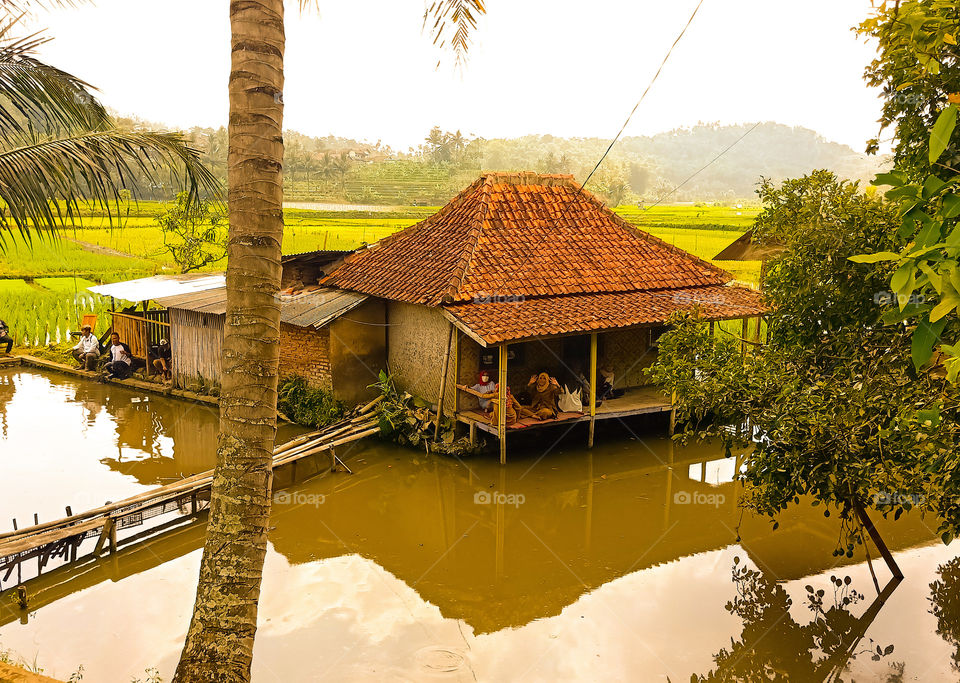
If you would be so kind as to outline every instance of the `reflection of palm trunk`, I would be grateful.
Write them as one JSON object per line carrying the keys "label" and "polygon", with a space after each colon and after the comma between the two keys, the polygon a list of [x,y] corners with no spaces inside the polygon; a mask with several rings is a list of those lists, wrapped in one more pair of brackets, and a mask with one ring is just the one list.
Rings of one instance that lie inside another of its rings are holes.
{"label": "reflection of palm trunk", "polygon": [[284,41],[282,0],[231,3],[232,63],[229,86],[230,94],[228,188],[229,232],[227,278],[227,306],[222,354],[221,426],[216,468],[212,488],[211,512],[201,567],[194,612],[174,681],[249,680],[271,499],[272,457],[276,424],[279,312],[276,295],[279,289],[282,230],[282,102]]}

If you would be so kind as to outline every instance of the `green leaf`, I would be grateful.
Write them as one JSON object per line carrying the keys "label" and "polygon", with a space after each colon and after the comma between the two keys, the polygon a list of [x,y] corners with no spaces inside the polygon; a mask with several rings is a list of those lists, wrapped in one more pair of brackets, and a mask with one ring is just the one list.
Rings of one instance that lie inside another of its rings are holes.
{"label": "green leaf", "polygon": [[922,196],[925,199],[929,199],[941,191],[947,184],[947,183],[935,175],[929,175],[926,179],[923,185]]}
{"label": "green leaf", "polygon": [[894,170],[886,173],[879,173],[872,182],[872,184],[878,186],[885,185],[893,187],[898,187],[902,185],[906,182],[907,178],[903,172]]}
{"label": "green leaf", "polygon": [[900,259],[901,255],[897,253],[887,251],[883,251],[872,254],[862,254],[849,257],[849,260],[856,263],[866,263],[871,264],[886,261],[896,261]]}
{"label": "green leaf", "polygon": [[918,234],[916,240],[918,246],[926,247],[936,243],[939,241],[942,224],[936,221],[932,221],[924,226]]}
{"label": "green leaf", "polygon": [[944,292],[939,303],[932,310],[929,315],[931,322],[941,321],[945,316],[960,306],[960,298],[952,287],[948,288],[944,287]]}
{"label": "green leaf", "polygon": [[918,371],[929,361],[932,356],[934,346],[939,340],[942,331],[946,321],[942,320],[933,323],[923,320],[914,331],[911,340],[911,353],[914,366]]}
{"label": "green leaf", "polygon": [[946,149],[949,144],[951,136],[955,127],[957,118],[957,110],[954,105],[950,105],[941,112],[931,131],[929,155],[929,162],[932,164],[936,162]]}
{"label": "green leaf", "polygon": [[944,218],[953,218],[960,215],[960,196],[953,194],[948,194],[943,197],[943,204],[942,213]]}

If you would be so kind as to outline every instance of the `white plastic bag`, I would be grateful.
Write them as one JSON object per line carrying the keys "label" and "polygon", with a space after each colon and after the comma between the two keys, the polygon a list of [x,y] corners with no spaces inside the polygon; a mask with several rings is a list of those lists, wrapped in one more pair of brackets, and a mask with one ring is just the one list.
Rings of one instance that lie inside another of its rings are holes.
{"label": "white plastic bag", "polygon": [[579,389],[575,392],[570,392],[566,384],[563,388],[563,391],[558,398],[559,411],[564,412],[582,412],[583,408],[581,397],[581,390]]}

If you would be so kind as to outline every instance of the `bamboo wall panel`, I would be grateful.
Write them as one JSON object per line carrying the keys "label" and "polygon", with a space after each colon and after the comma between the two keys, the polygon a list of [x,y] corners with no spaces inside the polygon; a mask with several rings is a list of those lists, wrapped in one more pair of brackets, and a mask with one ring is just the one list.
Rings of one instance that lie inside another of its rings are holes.
{"label": "bamboo wall panel", "polygon": [[[388,301],[388,365],[398,388],[433,403],[437,402],[443,360],[449,338],[449,322],[438,309],[395,301]],[[444,403],[448,406],[454,406],[455,372],[448,373]]]}
{"label": "bamboo wall panel", "polygon": [[174,382],[178,387],[186,389],[197,388],[200,383],[207,387],[220,387],[220,359],[224,330],[224,314],[201,313],[179,309],[170,309],[170,340],[172,352],[172,371]]}

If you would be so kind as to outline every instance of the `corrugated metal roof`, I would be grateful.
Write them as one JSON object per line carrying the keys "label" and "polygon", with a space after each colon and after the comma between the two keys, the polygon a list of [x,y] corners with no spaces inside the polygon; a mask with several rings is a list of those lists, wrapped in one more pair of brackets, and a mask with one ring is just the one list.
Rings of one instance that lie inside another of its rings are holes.
{"label": "corrugated metal roof", "polygon": [[[369,298],[367,295],[330,288],[320,288],[291,295],[281,295],[281,321],[298,326],[319,328],[361,304]],[[226,288],[221,288],[209,291],[179,295],[155,300],[159,304],[167,308],[175,308],[213,314],[224,314],[226,310]]]}
{"label": "corrugated metal roof", "polygon": [[190,273],[186,274],[157,275],[150,277],[113,283],[91,287],[90,291],[106,296],[110,296],[128,301],[135,302],[200,292],[225,286],[225,276],[221,273]]}

